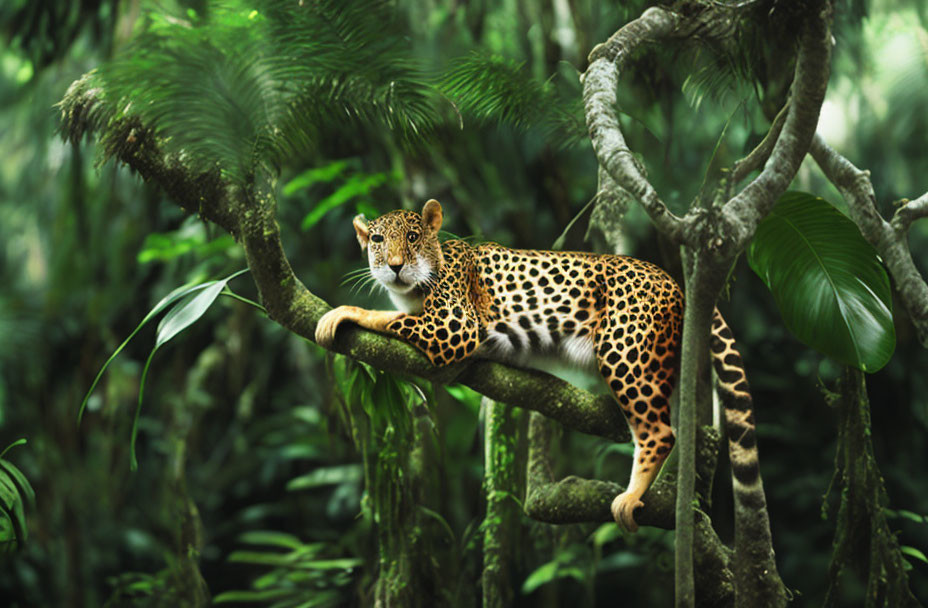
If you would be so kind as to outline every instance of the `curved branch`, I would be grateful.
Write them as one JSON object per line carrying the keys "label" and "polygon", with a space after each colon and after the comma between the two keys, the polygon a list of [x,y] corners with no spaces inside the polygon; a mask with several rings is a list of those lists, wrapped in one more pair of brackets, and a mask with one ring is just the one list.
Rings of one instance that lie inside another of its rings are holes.
{"label": "curved branch", "polygon": [[899,232],[903,233],[907,232],[912,222],[924,218],[928,217],[928,193],[926,193],[914,200],[908,201],[898,208],[891,221],[892,226]]}
{"label": "curved branch", "polygon": [[[694,207],[683,219],[671,213],[648,180],[641,165],[627,145],[621,130],[616,110],[619,75],[628,65],[635,51],[654,42],[687,38],[696,28],[713,27],[711,9],[687,19],[665,9],[653,7],[615,33],[608,41],[594,48],[590,56],[591,63],[583,77],[583,95],[589,132],[599,163],[619,185],[637,198],[658,229],[675,243],[685,242],[693,248],[714,250],[723,258],[733,258],[748,244],[758,225],[789,185],[807,152],[814,134],[830,71],[831,34],[830,29],[831,3],[821,1],[811,12],[801,37],[791,101],[784,121],[775,120],[761,145],[738,165],[737,174],[738,180],[765,161],[764,170],[736,196],[725,204],[718,220],[718,228],[707,238],[704,232],[708,225],[704,210]],[[739,7],[719,6],[716,10],[726,12],[725,17],[717,20],[720,28],[732,23],[732,11]]]}
{"label": "curved branch", "polygon": [[643,169],[628,147],[621,130],[616,111],[616,95],[619,73],[625,67],[636,47],[670,36],[679,22],[679,16],[663,9],[652,7],[643,13],[641,17],[629,23],[616,32],[608,41],[594,48],[590,55],[591,64],[583,76],[583,95],[586,119],[593,146],[600,164],[617,184],[635,196],[661,232],[676,243],[682,242],[684,227],[682,220],[670,212],[644,174]]}
{"label": "curved branch", "polygon": [[[65,137],[77,142],[86,134],[95,134],[107,156],[127,165],[148,181],[159,184],[179,206],[217,224],[232,234],[244,248],[248,264],[270,318],[290,331],[313,341],[316,323],[331,307],[307,289],[295,275],[283,249],[276,217],[275,182],[272,175],[259,170],[250,184],[239,186],[224,179],[218,169],[207,173],[194,173],[185,163],[182,155],[165,153],[156,133],[130,114],[116,111],[106,99],[104,91],[96,85],[92,72],[72,84],[61,103],[61,127]],[[441,383],[460,382],[492,399],[541,413],[558,421],[568,428],[618,441],[629,441],[629,434],[622,414],[611,397],[596,395],[542,372],[524,370],[484,360],[475,360],[443,368],[434,367],[423,354],[401,341],[353,327],[339,332],[332,350],[390,372],[418,376]]]}
{"label": "curved branch", "polygon": [[[788,187],[810,147],[816,128],[830,73],[830,59],[832,43],[831,28],[831,4],[823,1],[806,22],[801,37],[790,103],[785,122],[762,172],[737,195],[724,205],[720,219],[719,236],[712,247],[723,250],[723,257],[732,257],[744,249],[752,238],[760,221],[769,213],[775,203]],[[774,120],[771,131],[777,126]]]}
{"label": "curved branch", "polygon": [[735,162],[728,182],[733,186],[741,182],[748,174],[764,165],[769,158],[783,128],[789,105],[789,100],[773,120],[767,133],[760,143],[745,157]]}
{"label": "curved branch", "polygon": [[849,213],[864,237],[877,250],[894,281],[896,289],[911,318],[921,344],[928,349],[928,283],[915,266],[907,241],[908,228],[915,219],[928,216],[928,193],[906,204],[898,209],[889,223],[882,217],[876,207],[876,198],[868,171],[861,170],[828,145],[821,136],[815,135],[810,152],[828,179],[838,188],[848,205]]}

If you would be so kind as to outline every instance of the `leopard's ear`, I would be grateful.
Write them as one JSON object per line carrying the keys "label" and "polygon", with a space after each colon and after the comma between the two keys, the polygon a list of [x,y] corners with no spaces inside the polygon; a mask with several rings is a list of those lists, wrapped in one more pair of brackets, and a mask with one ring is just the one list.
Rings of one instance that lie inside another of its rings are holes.
{"label": "leopard's ear", "polygon": [[441,227],[443,219],[442,209],[440,204],[436,199],[431,199],[425,203],[422,212],[422,216],[424,225],[430,228],[435,234],[439,231]]}
{"label": "leopard's ear", "polygon": [[353,225],[355,229],[358,242],[359,242],[362,251],[367,247],[369,239],[369,232],[367,220],[363,214],[359,214],[353,218]]}

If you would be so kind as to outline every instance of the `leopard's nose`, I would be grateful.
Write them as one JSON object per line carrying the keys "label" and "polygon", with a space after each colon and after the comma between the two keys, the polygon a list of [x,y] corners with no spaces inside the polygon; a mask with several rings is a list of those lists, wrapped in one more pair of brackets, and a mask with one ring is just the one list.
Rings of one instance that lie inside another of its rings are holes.
{"label": "leopard's nose", "polygon": [[391,269],[392,270],[393,270],[395,274],[399,275],[399,274],[403,267],[403,263],[398,263],[400,264],[388,264]]}

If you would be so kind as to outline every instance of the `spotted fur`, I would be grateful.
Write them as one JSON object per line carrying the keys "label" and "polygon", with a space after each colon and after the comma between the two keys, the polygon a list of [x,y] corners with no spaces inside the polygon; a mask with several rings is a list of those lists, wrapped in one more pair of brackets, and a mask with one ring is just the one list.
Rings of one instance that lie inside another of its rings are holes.
{"label": "spotted fur", "polygon": [[[368,250],[371,273],[389,290],[395,304],[405,312],[364,311],[355,307],[340,307],[324,315],[317,329],[317,342],[330,343],[340,322],[346,320],[405,339],[419,348],[436,365],[447,365],[475,355],[516,362],[552,354],[580,365],[594,366],[614,395],[630,426],[636,444],[629,487],[612,502],[613,517],[626,529],[636,529],[633,514],[675,443],[668,403],[674,387],[681,336],[684,295],[668,273],[653,264],[626,256],[510,249],[491,242],[473,246],[456,239],[439,244],[437,234],[442,218],[440,204],[429,200],[421,214],[396,210],[366,224],[360,217],[354,221],[360,244]],[[712,354],[726,411],[726,426],[736,487],[742,497],[754,497],[760,484],[750,395],[743,367],[729,328],[716,310],[713,323]]]}

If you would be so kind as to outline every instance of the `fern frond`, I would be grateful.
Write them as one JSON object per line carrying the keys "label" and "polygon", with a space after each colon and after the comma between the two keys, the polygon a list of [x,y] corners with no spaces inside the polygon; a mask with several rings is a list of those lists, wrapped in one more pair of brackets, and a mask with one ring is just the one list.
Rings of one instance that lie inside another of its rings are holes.
{"label": "fern frond", "polygon": [[408,139],[430,129],[434,117],[432,88],[416,65],[389,3],[378,0],[318,0],[300,5],[289,0],[261,0],[249,4],[229,0],[213,3],[206,17],[177,18],[151,12],[149,27],[128,49],[99,72],[114,110],[138,116],[175,152],[183,152],[196,169],[206,170],[218,167],[226,177],[246,183],[258,165],[278,168],[289,158],[317,142],[321,127],[348,121],[366,128],[387,128]]}
{"label": "fern frond", "polygon": [[576,95],[571,103],[562,99],[552,81],[541,82],[531,76],[522,63],[501,57],[474,53],[457,61],[439,83],[439,90],[452,100],[463,115],[470,116],[479,122],[496,122],[510,125],[520,129],[541,128],[547,136],[561,145],[567,145],[586,136],[586,131],[582,113],[582,104]]}

